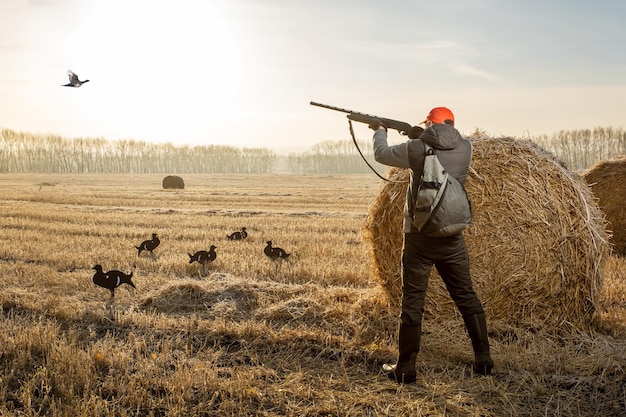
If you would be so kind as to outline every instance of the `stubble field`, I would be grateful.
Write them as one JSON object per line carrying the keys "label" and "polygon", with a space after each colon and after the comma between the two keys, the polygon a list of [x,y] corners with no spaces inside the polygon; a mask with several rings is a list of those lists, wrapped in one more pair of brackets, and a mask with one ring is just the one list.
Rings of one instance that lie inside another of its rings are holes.
{"label": "stubble field", "polygon": [[[379,191],[379,180],[372,175],[187,175],[184,190],[164,190],[161,186],[162,175],[107,175],[1,174],[0,179],[0,296],[0,414],[4,416],[282,416],[412,416],[623,415],[626,411],[626,368],[624,265],[620,258],[609,259],[597,329],[588,334],[546,335],[489,323],[496,369],[491,377],[476,377],[471,374],[472,349],[460,317],[433,318],[425,322],[416,385],[398,385],[378,373],[381,362],[392,360],[396,351],[394,317],[370,271],[368,248],[360,236],[369,206]],[[121,285],[112,301],[109,292],[92,284],[93,265],[132,273],[136,289]],[[217,259],[203,271],[186,255],[216,245]],[[291,253],[289,260],[277,265],[262,254],[267,239]],[[162,241],[153,256],[137,254],[135,246],[156,232]],[[225,236],[245,226],[250,236],[244,241],[229,241]]]}

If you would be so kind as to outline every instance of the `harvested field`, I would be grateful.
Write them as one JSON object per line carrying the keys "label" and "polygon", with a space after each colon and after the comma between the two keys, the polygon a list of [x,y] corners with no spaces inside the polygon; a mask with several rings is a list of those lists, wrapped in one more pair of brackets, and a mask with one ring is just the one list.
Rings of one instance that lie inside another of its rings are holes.
{"label": "harvested field", "polygon": [[[446,311],[426,316],[416,384],[402,386],[379,374],[380,364],[395,358],[395,316],[384,287],[373,275],[369,243],[360,235],[381,187],[375,175],[185,175],[185,190],[163,190],[160,175],[67,175],[1,174],[0,179],[0,358],[0,416],[225,416],[536,416],[616,416],[625,414],[626,366],[626,266],[621,258],[606,255],[604,276],[598,282],[592,326],[564,326],[571,331],[551,333],[549,326],[529,326],[533,321],[510,321],[507,315],[493,316],[489,323],[495,370],[491,377],[474,377],[471,372],[472,349],[460,318]],[[136,291],[125,285],[117,289],[115,299],[91,282],[95,262],[108,269],[133,270]],[[200,275],[197,265],[189,265],[187,253],[213,245],[217,246],[217,259]],[[279,268],[262,254],[267,239],[293,253]],[[154,232],[162,239],[154,258],[137,256],[136,244]],[[226,233],[246,226],[249,236],[245,241],[227,241]],[[508,260],[519,247],[508,247],[498,252]],[[581,225],[567,217],[577,235]],[[528,290],[542,286],[532,282]]]}

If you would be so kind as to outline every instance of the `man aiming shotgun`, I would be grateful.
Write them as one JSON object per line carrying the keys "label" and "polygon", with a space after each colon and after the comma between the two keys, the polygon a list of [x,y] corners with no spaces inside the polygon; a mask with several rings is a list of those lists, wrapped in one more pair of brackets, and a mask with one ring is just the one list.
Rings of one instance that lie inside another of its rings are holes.
{"label": "man aiming shotgun", "polygon": [[[469,257],[462,232],[456,230],[444,235],[431,234],[417,226],[414,221],[419,208],[417,199],[425,172],[426,158],[437,157],[444,170],[464,187],[472,157],[472,144],[456,130],[454,113],[446,107],[434,107],[422,122],[426,129],[416,129],[406,123],[310,102],[311,104],[347,113],[349,119],[365,123],[374,130],[373,149],[376,161],[385,165],[410,169],[410,181],[408,186],[404,211],[402,263],[402,298],[398,329],[398,354],[395,363],[384,364],[382,368],[384,374],[400,383],[411,383],[417,380],[416,361],[420,349],[422,320],[430,272],[434,265],[464,321],[474,352],[473,372],[479,375],[491,375],[493,365],[490,350],[485,313],[481,302],[474,290],[471,277]],[[387,138],[387,128],[396,130],[412,139],[400,144],[388,145]]]}

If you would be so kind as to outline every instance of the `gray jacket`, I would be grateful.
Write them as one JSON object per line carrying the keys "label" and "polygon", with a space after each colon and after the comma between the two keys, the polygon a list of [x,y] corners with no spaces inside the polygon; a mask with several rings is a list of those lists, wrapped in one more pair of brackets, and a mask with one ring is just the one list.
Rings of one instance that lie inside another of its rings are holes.
{"label": "gray jacket", "polygon": [[472,153],[472,145],[470,141],[463,138],[459,132],[452,126],[445,124],[435,124],[423,132],[419,139],[409,140],[401,144],[389,146],[387,142],[387,132],[383,130],[375,130],[373,146],[375,160],[385,165],[403,168],[409,168],[411,172],[404,212],[404,233],[416,233],[417,231],[412,225],[412,215],[418,183],[423,171],[424,155],[424,142],[435,149],[441,163],[447,171],[464,185],[469,171]]}

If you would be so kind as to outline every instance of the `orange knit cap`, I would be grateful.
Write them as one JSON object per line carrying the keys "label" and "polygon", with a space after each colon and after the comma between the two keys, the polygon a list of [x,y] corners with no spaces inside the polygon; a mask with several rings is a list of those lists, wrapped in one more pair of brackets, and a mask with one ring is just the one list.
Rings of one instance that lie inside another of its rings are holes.
{"label": "orange knit cap", "polygon": [[432,122],[433,124],[444,123],[447,119],[454,121],[454,116],[451,110],[445,107],[436,107],[431,110],[425,120],[419,123],[422,124],[428,121]]}

